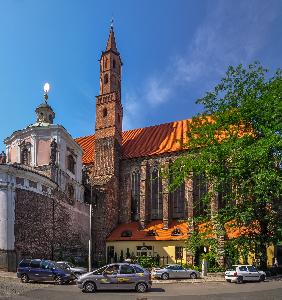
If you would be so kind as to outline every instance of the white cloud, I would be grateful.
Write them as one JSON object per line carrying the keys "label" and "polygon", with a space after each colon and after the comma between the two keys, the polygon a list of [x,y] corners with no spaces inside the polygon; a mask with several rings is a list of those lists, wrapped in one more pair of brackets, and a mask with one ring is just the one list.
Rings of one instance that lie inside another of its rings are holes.
{"label": "white cloud", "polygon": [[139,117],[140,115],[141,107],[140,98],[139,100],[134,92],[125,91],[125,99],[123,99],[124,112],[123,119],[123,130],[128,130],[133,128],[137,126]]}
{"label": "white cloud", "polygon": [[147,85],[147,89],[146,98],[149,103],[153,106],[156,106],[163,103],[167,101],[170,95],[171,90],[170,86],[166,86],[165,83],[166,82],[163,82],[159,79],[155,78],[151,78],[148,82]]}
{"label": "white cloud", "polygon": [[[136,120],[140,117],[140,110],[147,103],[151,108],[155,108],[169,101],[176,94],[177,90],[183,89],[186,92],[190,87],[201,86],[202,94],[224,75],[229,65],[248,64],[257,60],[258,52],[267,46],[267,41],[269,32],[273,26],[276,19],[279,16],[281,8],[281,2],[274,0],[250,0],[232,1],[220,0],[218,1],[211,1],[207,8],[207,15],[197,29],[192,39],[187,40],[187,45],[186,52],[174,57],[170,57],[170,62],[166,68],[158,71],[154,75],[150,75],[142,88],[135,91],[128,96],[125,111],[125,127],[129,128],[136,127],[136,122],[142,124]],[[141,107],[139,102],[143,103]]]}
{"label": "white cloud", "polygon": [[279,14],[278,1],[259,1],[255,0],[230,2],[232,1],[213,1],[207,9],[208,13],[207,17],[197,30],[189,46],[185,55],[174,58],[172,63],[168,69],[162,70],[154,77],[150,77],[146,86],[148,103],[155,106],[163,103],[169,100],[175,89],[182,85],[192,84],[200,80],[203,82],[208,80],[212,80],[223,75],[226,70],[228,65],[236,65],[240,63],[248,64],[256,60],[256,53],[265,45],[269,29]]}

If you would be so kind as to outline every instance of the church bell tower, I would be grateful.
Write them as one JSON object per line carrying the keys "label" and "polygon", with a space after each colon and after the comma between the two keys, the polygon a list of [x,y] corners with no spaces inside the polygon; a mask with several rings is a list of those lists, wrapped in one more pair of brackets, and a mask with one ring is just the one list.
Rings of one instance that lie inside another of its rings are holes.
{"label": "church bell tower", "polygon": [[120,55],[117,49],[113,27],[111,26],[108,40],[105,51],[102,52],[100,60],[100,92],[96,99],[96,117],[94,147],[94,162],[92,176],[92,185],[96,194],[96,205],[94,205],[92,218],[94,223],[92,231],[94,245],[93,258],[97,261],[105,259],[106,238],[118,224],[119,208],[119,173],[122,145],[122,126],[123,110],[121,102],[121,71],[122,63]]}
{"label": "church bell tower", "polygon": [[105,52],[103,50],[100,60],[100,94],[96,98],[95,150],[95,173],[100,176],[117,174],[119,162],[118,161],[121,153],[122,135],[122,128],[123,110],[121,102],[121,71],[122,63],[120,55],[117,49],[113,27],[111,26]]}

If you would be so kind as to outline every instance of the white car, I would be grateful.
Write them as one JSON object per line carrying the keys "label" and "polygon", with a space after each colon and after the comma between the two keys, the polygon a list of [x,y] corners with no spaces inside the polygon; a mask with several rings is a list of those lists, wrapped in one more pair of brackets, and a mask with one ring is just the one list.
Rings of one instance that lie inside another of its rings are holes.
{"label": "white car", "polygon": [[159,278],[165,280],[177,278],[191,278],[193,279],[200,278],[200,274],[198,271],[191,269],[186,269],[181,266],[181,265],[174,264],[171,264],[167,265],[162,268],[153,268],[151,273],[152,277],[157,278]]}
{"label": "white car", "polygon": [[258,271],[256,267],[251,265],[233,265],[232,268],[228,269],[225,273],[225,278],[227,282],[231,282],[242,283],[245,281],[264,281],[266,277],[266,273],[263,271]]}

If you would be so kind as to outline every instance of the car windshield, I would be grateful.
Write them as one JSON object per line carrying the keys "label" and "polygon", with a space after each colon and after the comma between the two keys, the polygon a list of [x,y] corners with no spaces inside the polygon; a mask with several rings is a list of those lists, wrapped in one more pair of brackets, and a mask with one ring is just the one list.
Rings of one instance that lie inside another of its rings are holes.
{"label": "car windshield", "polygon": [[67,269],[68,267],[68,265],[62,262],[58,262],[54,264],[55,266],[61,269]]}
{"label": "car windshield", "polygon": [[65,265],[61,263],[58,263],[51,261],[49,265],[49,268],[61,269],[65,269],[67,268],[63,266]]}

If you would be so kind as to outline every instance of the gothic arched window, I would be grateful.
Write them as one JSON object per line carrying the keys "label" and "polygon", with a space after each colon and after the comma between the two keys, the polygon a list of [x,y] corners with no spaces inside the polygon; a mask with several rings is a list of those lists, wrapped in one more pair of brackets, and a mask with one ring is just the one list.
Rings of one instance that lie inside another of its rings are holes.
{"label": "gothic arched window", "polygon": [[69,154],[67,158],[67,169],[73,173],[75,173],[75,160],[73,156],[74,155]]}
{"label": "gothic arched window", "polygon": [[140,196],[140,174],[139,170],[136,170],[132,172],[131,179],[131,210],[132,220],[137,221],[139,218],[139,214]]}
{"label": "gothic arched window", "polygon": [[105,74],[104,77],[104,84],[107,84],[109,79],[108,78],[108,74]]}
{"label": "gothic arched window", "polygon": [[172,218],[184,218],[185,216],[185,192],[184,183],[182,183],[177,189],[171,192],[170,193],[170,204],[171,214]]}
{"label": "gothic arched window", "polygon": [[208,188],[207,181],[204,175],[197,175],[199,176],[195,176],[193,182],[193,201],[194,211],[196,216],[206,215],[207,205],[205,201],[205,197],[208,192]]}
{"label": "gothic arched window", "polygon": [[31,161],[31,153],[30,151],[31,145],[28,141],[28,143],[23,142],[20,146],[20,158],[21,164],[28,165],[30,165]]}
{"label": "gothic arched window", "polygon": [[115,70],[116,66],[116,62],[114,58],[113,60],[113,67]]}
{"label": "gothic arched window", "polygon": [[106,117],[107,115],[107,108],[104,108],[103,111],[103,117]]}
{"label": "gothic arched window", "polygon": [[159,169],[155,167],[152,171],[150,175],[150,189],[151,209],[151,219],[162,219],[163,215],[163,208],[162,187],[162,183],[159,172]]}

